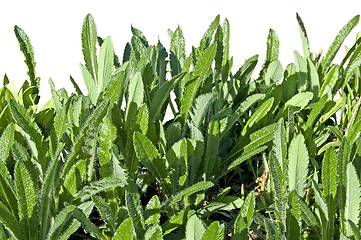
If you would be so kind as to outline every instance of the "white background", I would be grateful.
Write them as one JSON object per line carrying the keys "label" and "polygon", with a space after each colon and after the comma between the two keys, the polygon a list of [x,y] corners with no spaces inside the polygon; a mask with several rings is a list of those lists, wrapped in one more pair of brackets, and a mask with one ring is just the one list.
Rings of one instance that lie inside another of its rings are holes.
{"label": "white background", "polygon": [[[307,0],[301,1],[259,0],[239,1],[231,0],[208,1],[187,0],[175,1],[171,0],[151,1],[130,0],[126,1],[89,0],[35,1],[10,1],[0,0],[0,83],[6,72],[10,80],[14,80],[18,89],[27,77],[27,71],[23,56],[13,30],[15,24],[21,27],[28,35],[35,51],[36,71],[37,76],[41,77],[40,92],[41,98],[40,103],[41,107],[51,97],[48,79],[52,78],[57,89],[64,87],[69,93],[74,91],[69,79],[69,75],[73,76],[82,89],[86,92],[80,72],[79,64],[84,62],[81,47],[81,31],[83,20],[87,13],[91,13],[95,20],[99,36],[104,37],[111,36],[116,54],[122,59],[124,46],[131,39],[131,25],[141,30],[147,38],[150,44],[156,44],[159,38],[165,47],[169,49],[168,29],[175,30],[179,23],[185,35],[187,56],[192,45],[197,46],[204,32],[217,14],[221,14],[221,22],[227,17],[231,27],[230,50],[230,56],[234,56],[233,73],[243,64],[244,60],[259,53],[258,71],[264,60],[265,56],[267,35],[270,28],[276,31],[280,40],[280,53],[279,57],[284,68],[288,63],[293,62],[293,52],[297,49],[302,55],[302,48],[296,15],[297,11],[303,20],[309,39],[311,51],[317,53],[322,49],[326,52],[329,46],[340,29],[354,16],[361,13],[361,1],[339,1]],[[346,39],[345,45],[350,46],[354,43],[357,32],[361,32],[361,22]],[[336,61],[340,61],[345,51],[342,47]]]}

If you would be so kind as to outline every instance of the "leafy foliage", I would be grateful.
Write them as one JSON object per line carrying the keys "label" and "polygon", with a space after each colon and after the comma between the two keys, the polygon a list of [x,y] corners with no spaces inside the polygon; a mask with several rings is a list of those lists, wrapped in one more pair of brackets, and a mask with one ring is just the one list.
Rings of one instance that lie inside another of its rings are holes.
{"label": "leafy foliage", "polygon": [[294,52],[295,61],[284,68],[278,58],[280,44],[276,31],[272,29],[268,33],[266,57],[257,79],[253,78],[259,55],[252,56],[233,74],[233,58],[229,57],[230,24],[226,18],[221,25],[220,16],[216,17],[204,34],[198,46],[194,46],[188,55],[185,50],[185,40],[180,25],[173,31],[169,29],[170,47],[169,52],[160,41],[152,46],[141,31],[131,26],[132,38],[125,47],[121,63],[116,53],[110,37],[102,39],[98,34],[94,19],[89,13],[84,19],[81,38],[84,63],[80,65],[88,94],[83,94],[74,79],[70,78],[76,92],[69,95],[64,89],[56,90],[55,84],[49,79],[52,97],[41,109],[37,109],[40,78],[36,76],[34,52],[28,36],[21,28],[15,26],[14,30],[25,58],[29,78],[18,91],[5,74],[0,94],[0,234],[1,239],[161,239],[213,240],[230,239],[360,239],[361,171],[361,96],[361,52],[360,37],[348,51],[340,64],[332,63],[345,39],[359,22],[359,15],[352,18],[340,31],[324,56],[312,53],[305,25],[300,16],[296,14],[304,55]]}

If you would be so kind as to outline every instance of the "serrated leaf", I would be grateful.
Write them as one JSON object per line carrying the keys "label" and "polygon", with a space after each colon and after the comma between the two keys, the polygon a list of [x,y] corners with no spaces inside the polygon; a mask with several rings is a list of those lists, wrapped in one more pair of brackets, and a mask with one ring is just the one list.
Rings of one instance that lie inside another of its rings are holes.
{"label": "serrated leaf", "polygon": [[107,177],[109,178],[104,178],[98,181],[94,182],[89,186],[85,186],[82,190],[77,193],[76,193],[75,197],[79,198],[82,202],[83,202],[90,198],[94,195],[109,189],[117,187],[123,187],[128,184],[125,181],[125,179],[113,178]]}
{"label": "serrated leaf", "polygon": [[347,165],[347,180],[346,197],[345,212],[344,219],[341,221],[345,221],[346,231],[347,236],[351,236],[353,232],[352,228],[348,222],[349,221],[353,221],[351,222],[358,223],[359,221],[360,212],[361,196],[361,191],[360,182],[355,169],[351,161]]}
{"label": "serrated leaf", "polygon": [[216,98],[216,95],[212,93],[207,93],[198,96],[195,102],[195,104],[193,108],[193,113],[190,114],[192,121],[195,127],[200,128],[200,126],[204,118],[204,117],[211,107]]}
{"label": "serrated leaf", "polygon": [[301,198],[305,195],[304,190],[306,186],[306,181],[308,174],[309,157],[307,148],[305,142],[304,136],[300,133],[294,137],[290,143],[289,152],[288,156],[289,156],[288,172],[289,182],[289,190],[295,190]]}
{"label": "serrated leaf", "polygon": [[355,69],[360,66],[361,62],[361,45],[359,45],[355,50],[350,58],[349,62],[345,70],[344,75],[344,79],[343,77],[340,81],[342,88],[344,88],[351,78],[353,76],[354,72]]}
{"label": "serrated leaf", "polygon": [[163,233],[161,227],[157,224],[154,225],[148,228],[145,234],[144,239],[147,240],[163,240]]}
{"label": "serrated leaf", "polygon": [[23,233],[19,223],[15,216],[11,213],[7,207],[0,201],[0,220],[5,227],[18,239],[24,239]]}
{"label": "serrated leaf", "polygon": [[201,219],[200,220],[196,214],[194,214],[188,219],[186,227],[186,240],[197,240],[202,239],[202,237],[205,231],[205,228]]}
{"label": "serrated leaf", "polygon": [[[97,31],[95,23],[93,18],[91,14],[87,14],[83,22],[81,38],[82,42],[82,50],[85,62],[86,69],[87,69],[94,82],[95,83],[98,79],[98,65],[96,51],[97,35]],[[89,87],[88,90],[89,92]]]}
{"label": "serrated leaf", "polygon": [[160,217],[161,217],[160,212],[160,205],[161,207],[160,201],[157,195],[154,195],[149,201],[146,207],[145,215],[146,219],[146,224],[150,225],[159,223]]}
{"label": "serrated leaf", "polygon": [[278,60],[279,48],[279,41],[277,33],[272,29],[270,29],[269,32],[267,40],[267,49],[266,58],[266,62],[270,63],[270,62]]}
{"label": "serrated leaf", "polygon": [[332,147],[327,149],[322,162],[322,175],[323,193],[323,197],[327,200],[325,201],[329,202],[334,198],[335,198],[337,193],[338,177],[337,178],[338,173],[338,169],[336,151]]}
{"label": "serrated leaf", "polygon": [[224,232],[225,228],[223,224],[220,224],[218,221],[214,221],[208,226],[203,235],[201,240],[220,240],[224,239]]}
{"label": "serrated leaf", "polygon": [[93,203],[94,201],[95,206],[98,210],[102,219],[108,224],[112,232],[114,232],[116,229],[115,217],[113,212],[109,204],[101,197],[97,195],[93,195],[92,198]]}
{"label": "serrated leaf", "polygon": [[162,85],[157,91],[151,101],[150,106],[150,121],[154,121],[161,111],[162,111],[164,104],[170,96],[170,93],[185,75],[184,73],[183,73],[176,76]]}
{"label": "serrated leaf", "polygon": [[23,162],[19,161],[15,166],[14,175],[15,180],[16,194],[18,202],[19,212],[19,218],[22,223],[22,227],[24,228],[24,233],[27,239],[33,239],[37,238],[37,231],[32,230],[37,227],[36,216],[36,211],[35,207],[36,203],[36,192],[34,184],[29,172],[25,166]]}
{"label": "serrated leaf", "polygon": [[245,135],[247,129],[251,127],[255,124],[262,120],[263,117],[268,113],[272,106],[275,98],[271,97],[261,104],[261,105],[251,116],[248,120],[246,124],[242,130],[241,135]]}
{"label": "serrated leaf", "polygon": [[217,15],[216,17],[210,25],[204,34],[200,42],[200,47],[199,47],[201,51],[202,51],[208,47],[212,39],[212,37],[219,24],[220,20],[220,15]]}
{"label": "serrated leaf", "polygon": [[137,156],[140,160],[145,159],[149,161],[152,161],[158,157],[159,157],[159,153],[157,149],[154,145],[146,136],[139,132],[134,132],[133,139],[134,150],[135,150]]}
{"label": "serrated leaf", "polygon": [[101,47],[99,54],[98,73],[98,77],[97,81],[98,85],[98,95],[107,87],[109,82],[110,82],[112,73],[113,72],[114,58],[114,54],[113,45],[110,37],[107,37],[104,41]]}
{"label": "serrated leaf", "polygon": [[22,29],[15,25],[14,30],[14,31],[20,45],[20,49],[23,53],[25,58],[25,62],[27,66],[28,70],[28,75],[30,79],[31,85],[34,86],[39,87],[39,80],[34,77],[36,77],[35,72],[35,68],[36,64],[34,59],[34,55],[33,48],[27,35]]}
{"label": "serrated leaf", "polygon": [[254,190],[247,195],[247,196],[240,210],[240,212],[235,222],[234,227],[232,238],[233,239],[243,239],[248,237],[248,230],[253,220],[253,217],[255,209],[255,195]]}
{"label": "serrated leaf", "polygon": [[139,198],[137,195],[132,193],[126,192],[125,195],[125,200],[128,212],[129,215],[131,219],[137,236],[137,239],[141,239],[144,237],[145,229],[145,223]]}
{"label": "serrated leaf", "polygon": [[170,50],[170,63],[172,72],[172,76],[174,76],[182,72],[182,69],[186,58],[185,51],[185,41],[181,28],[178,26],[176,30],[174,32],[171,37]]}
{"label": "serrated leaf", "polygon": [[131,218],[129,217],[123,221],[119,226],[116,231],[112,239],[113,240],[132,240],[133,238],[133,233],[134,229]]}
{"label": "serrated leaf", "polygon": [[344,41],[347,36],[356,25],[358,24],[359,20],[359,15],[357,15],[348,22],[340,31],[337,35],[327,52],[325,57],[322,61],[322,65],[324,69],[327,69],[332,62],[337,53],[339,49],[342,45]]}
{"label": "serrated leaf", "polygon": [[341,139],[341,144],[339,148],[338,155],[338,189],[337,193],[338,197],[338,208],[340,213],[340,217],[342,221],[341,224],[344,228],[345,218],[345,212],[346,208],[348,183],[347,172],[347,164],[348,166],[351,151],[351,147],[346,138]]}
{"label": "serrated leaf", "polygon": [[230,164],[227,169],[227,172],[231,170],[240,164],[249,159],[253,156],[262,152],[267,149],[267,146],[261,146],[245,151],[244,152],[244,153]]}
{"label": "serrated leaf", "polygon": [[[109,101],[106,101],[97,106],[97,107],[91,115],[87,120],[74,142],[71,153],[67,159],[64,167],[62,171],[61,177],[65,178],[71,168],[79,158],[92,160],[94,158],[96,143],[96,139],[98,127],[100,123],[106,114],[108,110],[109,106]],[[88,176],[91,177],[91,174]],[[92,169],[89,170],[92,171]]]}
{"label": "serrated leaf", "polygon": [[328,95],[326,94],[325,93],[314,106],[311,110],[311,111],[308,116],[307,121],[304,127],[305,131],[312,126],[317,117],[321,112],[325,105],[328,100]]}
{"label": "serrated leaf", "polygon": [[175,195],[165,204],[170,205],[171,205],[180,201],[183,197],[185,198],[195,193],[205,190],[214,186],[214,185],[212,182],[208,181],[201,181],[203,182],[199,182],[185,189],[184,189]]}
{"label": "serrated leaf", "polygon": [[298,13],[296,13],[296,17],[298,22],[300,31],[302,44],[304,53],[304,58],[306,59],[311,56],[310,55],[309,43],[306,30],[304,26],[304,24]]}
{"label": "serrated leaf", "polygon": [[181,114],[185,114],[186,113],[190,110],[195,98],[198,89],[206,78],[210,72],[210,68],[216,53],[216,43],[213,43],[210,47],[205,50],[200,56],[197,63],[194,68],[193,75],[196,79],[194,80],[185,86],[185,90],[183,95],[181,99]]}

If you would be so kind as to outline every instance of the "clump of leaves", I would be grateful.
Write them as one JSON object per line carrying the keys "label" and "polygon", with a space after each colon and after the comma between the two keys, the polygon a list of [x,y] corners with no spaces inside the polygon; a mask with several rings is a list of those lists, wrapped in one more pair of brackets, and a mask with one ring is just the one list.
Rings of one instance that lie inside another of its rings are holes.
{"label": "clump of leaves", "polygon": [[122,58],[115,53],[111,39],[98,36],[94,19],[89,13],[84,19],[81,38],[84,63],[80,67],[88,94],[83,93],[78,86],[76,80],[70,77],[76,92],[69,95],[64,89],[57,90],[50,78],[52,97],[41,110],[37,110],[40,77],[36,77],[34,53],[30,40],[23,30],[15,25],[15,32],[28,69],[29,78],[17,93],[13,82],[5,75],[0,94],[0,233],[1,239],[67,239],[71,238],[102,239],[200,239],[204,240],[223,239],[360,239],[360,178],[361,160],[360,141],[361,121],[359,88],[361,56],[360,39],[349,49],[340,65],[333,63],[334,57],[353,28],[358,24],[359,16],[354,17],[341,29],[325,55],[312,53],[303,21],[297,13],[304,56],[294,51],[295,61],[284,68],[278,58],[279,40],[276,32],[271,29],[268,36],[266,58],[257,79],[252,79],[259,55],[252,56],[233,74],[233,58],[229,56],[230,24],[226,18],[221,24],[220,15],[216,17],[204,34],[199,44],[187,56],[182,29],[169,30],[170,50],[165,49],[161,42],[151,45],[140,30],[131,27],[132,37],[125,47]]}

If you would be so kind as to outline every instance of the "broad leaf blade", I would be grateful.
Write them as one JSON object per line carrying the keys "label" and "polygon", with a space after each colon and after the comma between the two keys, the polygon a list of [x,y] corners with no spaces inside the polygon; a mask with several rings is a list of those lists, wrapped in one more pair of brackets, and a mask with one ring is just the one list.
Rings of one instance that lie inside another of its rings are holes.
{"label": "broad leaf blade", "polygon": [[[82,32],[81,36],[82,42],[82,49],[85,62],[86,69],[89,71],[91,77],[97,82],[98,76],[97,77],[98,71],[98,65],[96,52],[97,34],[96,26],[93,18],[92,15],[88,14],[87,15],[84,20],[82,28]],[[89,92],[89,87],[88,90]]]}
{"label": "broad leaf blade", "polygon": [[308,174],[308,168],[309,162],[308,151],[305,142],[304,136],[300,133],[293,138],[290,144],[289,153],[288,175],[289,179],[289,189],[292,190],[296,190],[296,191],[300,197],[304,197],[304,190],[306,186],[306,181]]}

